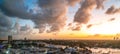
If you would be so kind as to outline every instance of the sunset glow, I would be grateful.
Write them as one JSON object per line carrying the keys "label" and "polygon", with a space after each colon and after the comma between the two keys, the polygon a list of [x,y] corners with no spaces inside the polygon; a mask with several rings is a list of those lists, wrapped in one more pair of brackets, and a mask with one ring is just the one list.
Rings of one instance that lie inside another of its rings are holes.
{"label": "sunset glow", "polygon": [[[44,0],[22,0],[16,1],[18,0],[13,0],[10,2],[7,0],[1,0],[0,3],[0,38],[5,40],[8,35],[12,35],[15,36],[14,38],[20,37],[17,39],[23,39],[21,38],[27,37],[31,39],[53,39],[83,39],[81,38],[88,39],[101,39],[107,36],[108,38],[105,39],[112,39],[115,35],[120,33],[120,0],[74,0],[76,1],[68,0],[48,0],[50,1]],[[95,35],[98,34],[100,35]]]}

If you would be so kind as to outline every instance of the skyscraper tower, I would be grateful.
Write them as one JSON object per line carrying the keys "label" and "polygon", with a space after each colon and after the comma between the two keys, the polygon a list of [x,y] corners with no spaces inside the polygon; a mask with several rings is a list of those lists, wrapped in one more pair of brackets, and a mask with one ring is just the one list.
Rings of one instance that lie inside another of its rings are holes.
{"label": "skyscraper tower", "polygon": [[12,42],[12,36],[10,35],[8,35],[8,44],[11,44]]}

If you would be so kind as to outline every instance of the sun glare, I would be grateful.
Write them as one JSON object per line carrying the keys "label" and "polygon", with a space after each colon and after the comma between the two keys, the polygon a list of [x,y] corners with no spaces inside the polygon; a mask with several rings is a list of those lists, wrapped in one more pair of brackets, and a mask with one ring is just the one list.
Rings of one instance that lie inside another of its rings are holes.
{"label": "sun glare", "polygon": [[118,22],[112,22],[110,23],[108,22],[100,25],[96,25],[90,28],[88,32],[92,34],[115,34],[120,33],[120,23]]}

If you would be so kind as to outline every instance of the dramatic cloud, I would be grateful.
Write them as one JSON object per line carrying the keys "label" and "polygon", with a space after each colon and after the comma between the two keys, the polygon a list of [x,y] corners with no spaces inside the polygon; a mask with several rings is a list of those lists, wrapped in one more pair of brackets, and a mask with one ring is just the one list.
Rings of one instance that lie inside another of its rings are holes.
{"label": "dramatic cloud", "polygon": [[97,9],[103,8],[103,4],[104,0],[83,0],[80,7],[76,13],[74,17],[74,21],[80,23],[81,24],[85,24],[89,21],[91,14],[92,11],[95,7],[95,5]]}
{"label": "dramatic cloud", "polygon": [[21,30],[20,28],[21,31],[26,31],[30,29],[30,26],[26,24],[25,26],[21,26]]}
{"label": "dramatic cloud", "polygon": [[24,19],[27,18],[27,19],[33,17],[31,16],[32,14],[28,12],[28,7],[25,6],[24,1],[25,0],[9,0],[11,1],[7,0],[3,0],[3,2],[0,6],[0,8],[3,12],[4,11],[5,14],[9,16],[15,17],[19,17]]}
{"label": "dramatic cloud", "polygon": [[18,35],[20,32],[20,25],[17,21],[14,26],[14,29]]}
{"label": "dramatic cloud", "polygon": [[[74,22],[76,22],[80,24],[81,27],[81,24],[85,24],[88,23],[89,19],[90,19],[92,10],[95,8],[96,5],[96,9],[98,9],[102,8],[103,9],[104,8],[103,5],[104,0],[83,0],[80,7],[76,13],[74,17]],[[91,27],[91,25],[90,25],[87,27]]]}
{"label": "dramatic cloud", "polygon": [[32,32],[32,30],[30,26],[26,24],[26,25],[20,27],[20,34],[31,34]]}
{"label": "dramatic cloud", "polygon": [[31,34],[32,32],[32,28],[28,25],[27,24],[23,26],[20,26],[20,25],[17,21],[14,26],[14,34],[22,34],[20,35],[25,34]]}
{"label": "dramatic cloud", "polygon": [[[81,26],[81,24],[85,24],[89,21],[91,14],[91,12],[94,8],[95,6],[97,10],[98,9],[103,8],[103,4],[104,0],[37,0],[37,2],[35,6],[34,6],[30,9],[29,10],[29,6],[27,6],[25,1],[27,0],[2,0],[1,5],[0,3],[0,8],[5,15],[11,17],[17,17],[21,19],[27,19],[32,20],[35,24],[37,29],[38,27],[39,29],[39,33],[48,32],[55,32],[59,31],[65,26],[67,17],[66,18],[66,14],[68,10],[69,5],[70,6],[74,6],[77,2],[78,3],[82,2],[81,3],[80,7],[76,13],[74,18],[74,22],[76,22],[79,24],[74,26],[73,25],[72,30],[80,30]],[[24,27],[22,27],[23,29],[19,28],[19,24],[16,23],[15,26],[16,27],[18,34],[19,32],[19,30],[24,30],[27,28],[24,29]]]}
{"label": "dramatic cloud", "polygon": [[50,25],[50,29],[46,31],[53,32],[60,31],[60,29],[64,27],[66,19],[66,15],[67,9],[67,7],[68,9],[67,4],[65,0],[39,0],[39,2],[38,2],[40,9],[41,7],[41,13],[43,14],[39,14],[38,12],[38,15],[40,16],[36,17],[37,18],[32,20],[36,23],[34,24],[37,24],[37,26],[40,30],[40,34],[42,31],[43,33],[46,27],[46,25],[47,23],[49,27]]}
{"label": "dramatic cloud", "polygon": [[12,28],[10,27],[12,27],[12,23],[9,17],[5,15],[0,11],[0,36],[4,36],[10,34],[10,32]]}
{"label": "dramatic cloud", "polygon": [[[46,25],[49,26],[50,29],[46,31],[53,32],[60,31],[64,26],[66,23],[65,24],[66,20],[66,15],[68,8],[68,6],[72,6],[81,1],[79,0],[38,0],[36,4],[38,4],[38,6],[32,8],[34,9],[29,9],[28,6],[25,5],[25,0],[10,0],[12,1],[7,0],[3,0],[3,2],[0,6],[0,8],[7,16],[16,17],[23,19],[29,19],[33,21],[36,25],[37,28],[39,28],[39,32],[41,33],[45,31],[46,29]],[[37,10],[35,9],[33,8],[37,8]],[[17,2],[17,6],[16,4]]]}
{"label": "dramatic cloud", "polygon": [[[44,15],[40,17],[42,18],[37,18],[39,19],[43,18],[45,19],[41,21],[44,25],[45,23],[49,24],[50,27],[51,25],[50,30],[47,30],[47,32],[54,32],[58,31],[62,28],[63,28],[66,23],[65,24],[67,17],[66,19],[66,15],[68,8],[68,6],[72,6],[76,4],[78,2],[80,2],[80,0],[39,0],[39,5],[42,10],[43,14]],[[45,30],[45,26],[40,24],[39,21],[37,20],[34,21],[38,21],[38,23],[35,24],[39,24],[41,25],[37,26],[41,28],[42,26],[42,29],[40,31],[42,30],[42,32],[44,28]]]}
{"label": "dramatic cloud", "polygon": [[113,14],[120,13],[120,8],[116,8],[113,6],[111,6],[111,7],[107,9],[106,14]]}

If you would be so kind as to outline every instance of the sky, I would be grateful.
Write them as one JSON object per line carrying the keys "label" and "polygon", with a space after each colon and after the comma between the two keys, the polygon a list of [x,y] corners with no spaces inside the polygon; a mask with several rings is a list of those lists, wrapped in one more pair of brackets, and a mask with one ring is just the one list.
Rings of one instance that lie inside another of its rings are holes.
{"label": "sky", "polygon": [[0,39],[7,39],[5,38],[9,35],[11,35],[15,38],[13,39],[22,39],[25,37],[27,37],[29,39],[98,39],[113,39],[116,35],[120,33],[120,0],[0,0]]}

